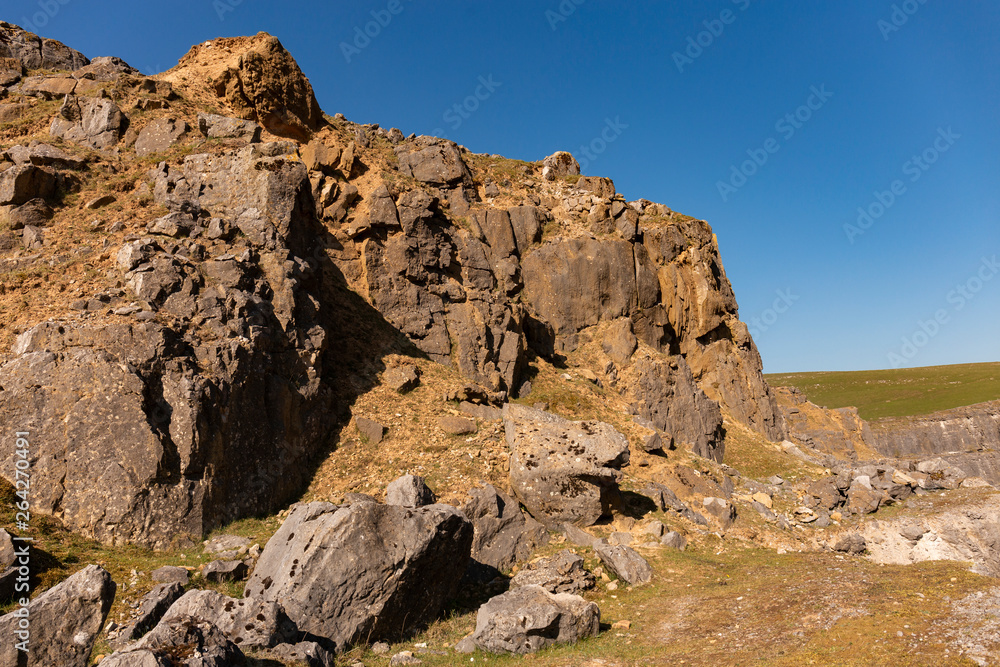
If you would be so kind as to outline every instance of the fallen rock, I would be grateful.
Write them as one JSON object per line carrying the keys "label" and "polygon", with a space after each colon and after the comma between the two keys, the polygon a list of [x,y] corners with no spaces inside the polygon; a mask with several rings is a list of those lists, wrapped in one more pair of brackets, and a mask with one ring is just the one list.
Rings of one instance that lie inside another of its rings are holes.
{"label": "fallen rock", "polygon": [[426,483],[423,477],[407,474],[397,479],[388,485],[385,504],[395,506],[416,508],[434,504],[437,500],[436,496]]}
{"label": "fallen rock", "polygon": [[508,571],[517,563],[528,559],[537,548],[548,542],[548,535],[543,525],[524,513],[516,501],[490,484],[470,492],[470,498],[461,508],[463,512],[474,525],[474,537],[471,554],[475,561],[500,571]]}
{"label": "fallen rock", "polygon": [[251,541],[245,537],[233,535],[219,535],[208,540],[205,545],[204,552],[212,554],[216,554],[235,550],[239,550],[250,545]]}
{"label": "fallen rock", "polygon": [[566,538],[572,543],[578,546],[591,548],[599,539],[582,529],[572,524],[566,523],[561,526],[561,529]]}
{"label": "fallen rock", "polygon": [[174,583],[156,585],[141,601],[137,617],[118,634],[119,641],[127,642],[137,640],[157,625],[170,607],[175,602],[185,593],[182,584]]}
{"label": "fallen rock", "polygon": [[[224,632],[209,622],[191,617],[178,617],[162,621],[142,639],[102,660],[99,667],[244,667],[247,663],[245,656],[238,646],[227,638]],[[53,665],[63,663],[40,663]]]}
{"label": "fallen rock", "polygon": [[865,538],[861,535],[856,533],[850,533],[840,537],[833,547],[834,551],[853,554],[863,554],[867,547]]}
{"label": "fallen rock", "polygon": [[652,578],[653,572],[651,567],[643,557],[628,546],[613,546],[601,540],[593,546],[595,552],[605,566],[628,584],[637,585],[648,583]]}
{"label": "fallen rock", "polygon": [[112,100],[97,98],[78,98],[72,95],[67,95],[58,115],[52,121],[49,132],[52,136],[61,137],[71,142],[101,150],[111,149],[118,143],[128,127],[129,121],[127,117]]}
{"label": "fallen rock", "polygon": [[683,551],[687,545],[687,539],[675,531],[670,531],[663,536],[660,541],[663,546]]}
{"label": "fallen rock", "polygon": [[296,636],[296,628],[278,603],[249,596],[242,599],[232,598],[212,590],[191,590],[186,593],[171,606],[159,624],[168,624],[179,619],[192,618],[212,624],[242,649],[251,648],[265,648],[289,641]]}
{"label": "fallen rock", "polygon": [[360,434],[371,444],[379,444],[382,440],[386,431],[386,427],[376,421],[363,417],[357,417],[355,421],[357,427]]}
{"label": "fallen rock", "polygon": [[36,199],[46,199],[52,197],[56,191],[57,180],[54,173],[45,168],[29,165],[11,167],[0,174],[0,205],[10,205],[19,206]]}
{"label": "fallen rock", "polygon": [[144,157],[156,153],[164,152],[182,140],[189,131],[189,127],[185,121],[171,118],[161,118],[153,121],[140,131],[135,143],[135,152],[138,157]]}
{"label": "fallen rock", "polygon": [[461,155],[457,145],[452,141],[432,137],[422,136],[413,141],[397,146],[395,152],[399,160],[399,171],[422,182],[441,186],[462,183],[471,183],[472,179],[471,174]]}
{"label": "fallen rock", "polygon": [[198,124],[200,132],[209,139],[235,139],[244,140],[248,143],[260,143],[262,127],[253,121],[237,119],[214,114],[198,113]]}
{"label": "fallen rock", "polygon": [[593,587],[595,582],[594,576],[584,568],[584,559],[571,551],[564,550],[555,555],[528,563],[512,578],[510,585],[511,589],[535,585],[540,586],[550,593],[567,593],[574,594]]}
{"label": "fallen rock", "polygon": [[228,561],[216,560],[207,564],[202,571],[202,575],[207,582],[219,583],[241,581],[247,578],[249,571],[247,564],[239,560]]}
{"label": "fallen rock", "polygon": [[557,177],[562,177],[580,174],[580,166],[571,153],[563,151],[559,151],[547,157],[543,161],[543,174],[546,180],[553,180]]}
{"label": "fallen rock", "polygon": [[847,508],[853,514],[867,514],[876,512],[881,504],[883,494],[870,488],[870,483],[866,483],[867,477],[858,477],[851,485],[847,493],[848,499]]}
{"label": "fallen rock", "polygon": [[620,468],[629,462],[628,439],[609,425],[597,421],[571,422],[552,414],[515,404],[507,404],[504,408],[504,422],[507,444],[511,451],[510,478],[514,493],[536,519],[551,527],[567,523],[591,526],[621,504],[621,496],[618,484],[621,478]]}
{"label": "fallen rock", "polygon": [[412,365],[403,365],[387,369],[383,375],[383,381],[394,391],[398,393],[403,394],[410,392],[418,386],[420,382],[419,372],[417,367]]}
{"label": "fallen rock", "polygon": [[707,497],[703,499],[703,507],[710,515],[714,516],[723,530],[729,529],[736,517],[736,507],[724,499],[716,497]]}
{"label": "fallen rock", "polygon": [[466,435],[476,433],[478,429],[476,421],[452,415],[443,416],[439,421],[439,425],[444,432],[454,435]]}
{"label": "fallen rock", "polygon": [[93,647],[115,597],[116,586],[108,572],[99,566],[90,565],[72,575],[68,579],[37,596],[28,606],[30,622],[30,639],[18,635],[20,618],[15,611],[0,617],[0,636],[5,638],[0,647],[0,665],[13,667],[20,664],[16,644],[24,639],[28,642],[27,664],[66,667],[86,667]]}
{"label": "fallen rock", "polygon": [[584,638],[597,635],[599,631],[600,613],[598,606],[575,595],[550,593],[540,586],[525,586],[493,598],[483,605],[478,611],[476,629],[471,636],[472,642],[481,649],[493,653],[528,654],[557,643],[572,643]]}
{"label": "fallen rock", "polygon": [[294,644],[287,643],[277,645],[269,650],[269,654],[279,660],[287,662],[303,663],[308,667],[335,667],[335,656],[317,643],[309,641],[305,641]]}
{"label": "fallen rock", "polygon": [[433,619],[455,592],[469,561],[473,537],[473,526],[457,509],[440,504],[415,509],[368,503],[339,507],[326,503],[312,503],[297,506],[266,546],[245,589],[246,597],[279,602],[299,630],[332,642],[339,652],[355,642],[398,638]]}
{"label": "fallen rock", "polygon": [[152,572],[151,577],[154,582],[167,583],[176,582],[186,586],[189,581],[190,575],[188,570],[182,567],[172,566],[162,566]]}

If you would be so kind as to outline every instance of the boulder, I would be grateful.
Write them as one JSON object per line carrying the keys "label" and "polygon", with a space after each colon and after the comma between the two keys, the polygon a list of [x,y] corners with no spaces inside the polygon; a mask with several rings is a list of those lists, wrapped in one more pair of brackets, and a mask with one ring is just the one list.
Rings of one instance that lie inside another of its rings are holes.
{"label": "boulder", "polygon": [[633,332],[631,321],[625,317],[613,322],[606,331],[602,343],[603,350],[614,363],[620,367],[627,365],[638,346],[638,342]]}
{"label": "boulder", "polygon": [[215,583],[233,582],[245,580],[249,573],[249,568],[245,562],[238,560],[227,561],[217,560],[209,563],[205,566],[202,572],[203,578],[207,581]]}
{"label": "boulder", "polygon": [[189,127],[185,121],[171,118],[161,118],[153,121],[144,127],[139,133],[135,143],[135,152],[138,157],[144,157],[152,154],[164,152],[182,140],[188,133]]}
{"label": "boulder", "polygon": [[198,117],[199,131],[206,137],[210,139],[233,139],[242,140],[248,143],[260,143],[262,129],[259,124],[249,120],[242,120],[215,114],[210,114],[199,112]]}
{"label": "boulder", "polygon": [[[86,667],[93,647],[115,597],[116,586],[108,572],[99,566],[91,565],[77,572],[64,581],[34,598],[28,606],[30,622],[30,638],[28,642],[27,665],[50,665],[62,667]],[[0,636],[5,638],[0,647],[0,664],[12,667],[19,664],[19,652],[15,646],[18,641],[19,620],[14,611],[0,617]]]}
{"label": "boulder", "polygon": [[865,537],[857,533],[848,533],[839,538],[833,547],[834,551],[853,554],[863,554],[867,547]]}
{"label": "boulder", "polygon": [[216,94],[225,99],[241,118],[257,121],[272,134],[305,143],[323,123],[322,113],[310,83],[294,59],[275,37],[262,32],[253,38],[251,47],[241,54],[237,65],[222,72],[213,82]]}
{"label": "boulder", "polygon": [[0,529],[0,571],[6,570],[9,567],[14,564],[16,557],[13,541],[9,533],[5,529]]}
{"label": "boulder", "polygon": [[171,566],[162,566],[151,573],[152,580],[156,582],[169,583],[178,583],[185,586],[189,582],[190,575],[189,571],[183,567]]}
{"label": "boulder", "polygon": [[175,617],[161,622],[141,640],[111,655],[99,663],[99,667],[245,667],[247,663],[245,656],[238,646],[227,638],[224,632],[209,622],[191,617]]}
{"label": "boulder", "polygon": [[594,551],[604,565],[621,579],[631,585],[641,585],[651,581],[653,573],[652,569],[646,560],[634,550],[627,546],[621,545],[614,546],[602,541],[595,544]]}
{"label": "boulder", "polygon": [[239,550],[245,547],[249,547],[251,543],[250,539],[241,536],[224,534],[212,538],[206,542],[204,549],[205,553],[216,554]]}
{"label": "boulder", "polygon": [[156,585],[149,593],[144,596],[140,603],[137,617],[119,633],[119,638],[124,641],[133,641],[139,639],[159,623],[168,610],[184,593],[184,588],[179,582]]}
{"label": "boulder", "polygon": [[714,497],[707,497],[703,499],[703,507],[709,515],[714,516],[723,530],[729,529],[736,517],[736,510],[734,505],[728,502],[724,498]]}
{"label": "boulder", "polygon": [[458,145],[448,140],[422,136],[413,141],[398,146],[394,149],[399,161],[399,170],[404,174],[424,183],[441,186],[466,183],[471,184],[472,179],[471,174],[461,155]]}
{"label": "boulder", "polygon": [[87,98],[82,99],[72,95],[67,95],[59,112],[53,119],[49,131],[52,136],[60,137],[77,144],[100,150],[112,149],[119,141],[128,127],[129,121],[127,117],[111,99]]}
{"label": "boulder", "polygon": [[57,179],[54,173],[48,169],[32,165],[13,166],[0,174],[0,205],[9,205],[20,206],[36,199],[46,199],[51,197],[56,193]]}
{"label": "boulder", "polygon": [[434,504],[437,499],[435,495],[427,485],[423,477],[407,474],[397,479],[388,485],[385,504],[395,506],[416,508]]}
{"label": "boulder", "polygon": [[687,545],[687,540],[676,531],[670,531],[663,536],[660,541],[663,546],[683,551]]}
{"label": "boulder", "polygon": [[360,434],[371,444],[377,444],[381,442],[386,432],[386,427],[379,422],[363,417],[356,417],[355,422],[356,426]]}
{"label": "boulder", "polygon": [[470,639],[480,649],[493,653],[528,654],[558,643],[573,643],[581,639],[597,635],[599,631],[600,613],[598,606],[575,595],[550,593],[540,586],[526,586],[492,598],[478,610],[475,630]]}
{"label": "boulder", "polygon": [[296,628],[277,602],[262,600],[252,595],[242,599],[232,598],[212,590],[191,590],[178,599],[167,611],[157,627],[188,619],[208,623],[222,631],[224,635],[242,649],[271,647],[288,641],[296,636]]}
{"label": "boulder", "polygon": [[288,643],[278,645],[270,649],[268,653],[275,658],[284,662],[299,663],[303,664],[307,667],[335,667],[335,656],[317,643],[309,641],[305,641],[294,644]]}
{"label": "boulder", "polygon": [[420,378],[418,368],[412,365],[404,365],[388,368],[383,375],[383,381],[394,391],[400,394],[404,394],[410,392],[418,386],[420,382]]}
{"label": "boulder", "polygon": [[563,151],[559,151],[547,157],[543,161],[543,170],[546,180],[553,180],[557,177],[562,177],[580,174],[580,165],[570,153]]}
{"label": "boulder", "polygon": [[853,514],[864,514],[873,513],[877,511],[882,501],[882,493],[871,488],[869,484],[865,484],[864,478],[859,478],[854,480],[848,490],[847,495],[848,499],[847,506],[849,511]]}
{"label": "boulder", "polygon": [[478,429],[476,422],[469,419],[452,415],[447,415],[439,419],[439,425],[442,430],[449,434],[456,435],[467,435],[476,433]]}
{"label": "boulder", "polygon": [[552,414],[515,404],[507,404],[504,408],[504,423],[507,443],[511,453],[510,478],[514,494],[535,518],[552,528],[570,522],[581,526],[592,525],[620,505],[621,496],[618,484],[622,476],[620,469],[629,462],[629,447],[627,439],[608,424],[593,421],[572,422]]}
{"label": "boulder", "polygon": [[548,542],[548,535],[543,525],[524,513],[516,501],[490,484],[471,492],[469,500],[461,507],[462,511],[474,526],[474,537],[471,554],[474,561],[500,571],[508,571],[517,563],[528,559],[537,548]]}
{"label": "boulder", "polygon": [[571,551],[564,550],[555,555],[528,563],[512,578],[510,585],[511,589],[534,585],[540,586],[550,593],[566,593],[575,594],[593,587],[595,582],[594,576],[584,568],[584,559]]}
{"label": "boulder", "polygon": [[468,564],[474,533],[472,524],[456,509],[445,505],[433,505],[415,509],[369,503],[340,507],[325,503],[312,503],[297,506],[266,546],[245,589],[247,597],[279,602],[298,629],[327,641],[339,651],[356,642],[398,638],[433,620],[454,593]]}
{"label": "boulder", "polygon": [[12,147],[5,152],[6,156],[18,165],[32,164],[38,166],[45,166],[60,169],[69,169],[74,170],[81,169],[85,164],[85,160],[77,158],[66,152],[46,144],[33,140],[28,147],[18,145]]}

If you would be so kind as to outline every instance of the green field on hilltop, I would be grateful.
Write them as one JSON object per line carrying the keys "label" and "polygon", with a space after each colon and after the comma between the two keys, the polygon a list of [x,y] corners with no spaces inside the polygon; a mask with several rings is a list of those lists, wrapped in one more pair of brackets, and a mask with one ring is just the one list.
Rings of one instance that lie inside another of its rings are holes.
{"label": "green field on hilltop", "polygon": [[983,363],[891,370],[770,374],[765,376],[770,386],[789,386],[798,388],[813,403],[828,408],[855,406],[865,420],[918,415],[1000,399],[1000,363]]}

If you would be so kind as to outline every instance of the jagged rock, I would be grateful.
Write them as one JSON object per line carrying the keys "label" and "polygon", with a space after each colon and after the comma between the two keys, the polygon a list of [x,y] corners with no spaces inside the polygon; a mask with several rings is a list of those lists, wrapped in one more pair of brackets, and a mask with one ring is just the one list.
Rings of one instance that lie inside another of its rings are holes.
{"label": "jagged rock", "polygon": [[594,551],[604,565],[621,579],[631,585],[641,585],[651,581],[653,573],[652,569],[644,558],[630,547],[621,545],[614,546],[602,541],[595,544]]}
{"label": "jagged rock", "polygon": [[167,611],[158,626],[170,625],[186,618],[208,623],[222,631],[224,635],[242,649],[271,647],[288,641],[296,635],[296,629],[278,602],[262,600],[255,596],[248,596],[243,599],[231,598],[214,591],[206,590],[191,590],[180,597]]}
{"label": "jagged rock", "polygon": [[416,508],[434,504],[437,499],[435,495],[427,485],[423,477],[407,474],[397,479],[387,486],[386,504],[395,506]]}
{"label": "jagged rock", "polygon": [[249,571],[248,566],[242,561],[237,560],[231,561],[216,560],[207,564],[202,571],[202,575],[205,580],[210,582],[217,583],[241,581],[247,578]]}
{"label": "jagged rock", "polygon": [[502,418],[502,411],[489,405],[483,405],[466,401],[462,401],[459,405],[459,410],[476,418],[483,421],[495,421]]}
{"label": "jagged rock", "polygon": [[694,454],[720,462],[724,457],[723,422],[719,405],[707,397],[697,386],[683,357],[678,356],[663,360],[646,357],[633,362],[636,377],[629,390],[635,412],[669,436],[666,441],[690,446]]}
{"label": "jagged rock", "polygon": [[55,40],[39,37],[15,25],[5,22],[0,22],[0,58],[17,58],[26,69],[65,70],[76,70],[91,63],[83,54]]}
{"label": "jagged rock", "polygon": [[671,531],[665,534],[664,534],[660,541],[663,546],[683,551],[687,545],[687,540],[676,531]]}
{"label": "jagged rock", "polygon": [[237,119],[215,114],[210,114],[199,112],[198,117],[199,131],[206,137],[210,139],[233,139],[244,140],[248,143],[260,143],[262,127],[253,121]]}
{"label": "jagged rock", "polygon": [[510,467],[511,486],[516,496],[536,519],[549,526],[559,526],[565,522],[591,526],[622,502],[618,483],[621,478],[620,470],[629,460],[628,440],[608,424],[597,422],[571,422],[555,415],[515,404],[505,404],[504,409],[504,423],[507,443],[511,452]]}
{"label": "jagged rock", "polygon": [[596,604],[574,595],[564,594],[552,594],[539,586],[525,586],[493,598],[483,605],[478,611],[476,629],[470,639],[477,647],[488,652],[521,654],[532,653],[556,643],[573,643],[581,639],[595,635],[599,633],[600,611]]}
{"label": "jagged rock", "polygon": [[756,500],[751,503],[751,507],[761,515],[766,521],[773,522],[777,520],[777,517],[770,507]]}
{"label": "jagged rock", "polygon": [[245,656],[238,646],[227,638],[224,633],[210,622],[190,617],[178,617],[162,621],[141,640],[120,651],[115,652],[100,663],[100,667],[243,667],[247,664]]}
{"label": "jagged rock", "polygon": [[124,75],[141,76],[140,72],[119,57],[94,57],[89,64],[73,71],[73,77],[79,80],[105,82],[111,82],[119,80]]}
{"label": "jagged rock", "polygon": [[543,161],[543,176],[548,180],[553,180],[557,177],[562,177],[580,174],[580,166],[573,156],[569,152],[561,151],[547,157]]}
{"label": "jagged rock", "polygon": [[185,586],[189,581],[190,575],[189,571],[183,567],[169,566],[162,566],[152,572],[151,576],[154,582],[173,583],[175,582]]}
{"label": "jagged rock", "polygon": [[830,477],[812,482],[806,488],[807,493],[816,499],[817,506],[828,511],[833,510],[841,505],[844,499],[837,485],[836,478]]}
{"label": "jagged rock", "polygon": [[474,434],[478,429],[476,421],[452,415],[443,416],[439,421],[439,425],[444,432],[454,435],[463,435]]}
{"label": "jagged rock", "polygon": [[107,616],[115,596],[116,586],[108,572],[99,566],[91,565],[77,572],[64,581],[34,598],[26,609],[30,620],[30,637],[19,635],[20,607],[0,618],[0,635],[5,638],[0,648],[0,664],[12,667],[19,664],[16,643],[27,641],[27,665],[58,665],[62,667],[86,667],[94,644]]}
{"label": "jagged rock", "polygon": [[235,535],[219,535],[207,541],[204,550],[206,553],[215,554],[238,550],[248,546],[252,543],[248,538]]}
{"label": "jagged rock", "polygon": [[540,586],[550,593],[565,593],[574,594],[593,587],[595,581],[593,575],[584,568],[584,558],[568,550],[564,550],[555,555],[526,564],[511,580],[510,585],[512,589],[534,585]]}
{"label": "jagged rock", "polygon": [[128,127],[129,120],[112,100],[93,98],[81,99],[72,95],[67,95],[59,112],[53,119],[49,131],[52,136],[61,137],[72,142],[100,150],[111,149],[118,143]]}
{"label": "jagged rock", "polygon": [[381,442],[386,432],[386,427],[378,422],[364,417],[356,417],[355,422],[356,426],[360,434],[372,444],[377,444]]}
{"label": "jagged rock", "polygon": [[9,567],[14,564],[16,557],[15,550],[11,536],[6,530],[0,528],[0,571],[6,570]]}
{"label": "jagged rock", "polygon": [[442,504],[414,509],[367,503],[338,508],[327,503],[312,503],[296,507],[267,544],[245,589],[247,597],[279,602],[299,630],[326,639],[341,650],[353,642],[396,638],[431,620],[454,593],[468,563],[473,537],[473,525],[456,509]]}
{"label": "jagged rock", "polygon": [[399,171],[422,182],[437,185],[471,184],[471,173],[465,163],[457,146],[454,142],[433,137],[421,136],[414,141],[398,146],[394,149],[399,161]]}
{"label": "jagged rock", "polygon": [[586,531],[570,523],[565,523],[560,527],[567,540],[578,546],[592,548],[598,539]]}
{"label": "jagged rock", "polygon": [[[291,55],[286,51],[277,38],[262,32],[253,38],[251,47],[240,55],[238,65],[224,71],[213,83],[217,95],[224,98],[240,117],[258,122],[272,134],[305,143],[323,122],[322,113],[310,84]],[[198,46],[185,58],[195,57]]]}
{"label": "jagged rock", "polygon": [[137,617],[118,635],[121,641],[132,641],[137,640],[157,625],[169,609],[185,592],[181,583],[174,582],[157,585],[141,599]]}
{"label": "jagged rock", "polygon": [[736,513],[735,506],[725,500],[726,499],[715,497],[708,497],[703,499],[703,507],[710,515],[714,516],[723,530],[729,529],[736,517]]}
{"label": "jagged rock", "polygon": [[608,200],[616,195],[616,189],[612,179],[601,177],[585,177],[580,178],[576,185],[579,189],[590,192],[597,196]]}
{"label": "jagged rock", "polygon": [[856,533],[850,533],[841,537],[832,548],[836,551],[854,554],[860,554],[864,553],[867,547],[865,538],[861,535]]}
{"label": "jagged rock", "polygon": [[28,147],[17,145],[6,150],[5,155],[17,165],[25,165],[30,164],[38,166],[46,166],[55,168],[76,170],[81,168],[85,165],[85,161],[77,158],[64,151],[33,140]]}
{"label": "jagged rock", "polygon": [[279,660],[288,662],[303,663],[308,667],[335,667],[335,656],[317,643],[309,641],[305,641],[294,644],[287,643],[277,645],[269,650],[269,654]]}
{"label": "jagged rock", "polygon": [[138,157],[144,157],[154,153],[164,152],[182,140],[189,131],[189,127],[185,121],[171,118],[161,118],[153,121],[144,127],[139,133],[135,143],[135,152]]}
{"label": "jagged rock", "polygon": [[474,561],[501,571],[508,571],[517,563],[526,560],[539,547],[548,542],[548,536],[543,525],[523,513],[516,501],[490,484],[470,492],[470,499],[461,507],[462,511],[474,525],[474,537],[471,554]]}
{"label": "jagged rock", "polygon": [[35,199],[46,199],[51,197],[55,194],[57,182],[55,174],[48,169],[31,165],[13,166],[0,174],[0,205],[10,205],[19,206]]}
{"label": "jagged rock", "polygon": [[637,348],[638,342],[633,332],[631,321],[623,318],[612,323],[605,333],[602,344],[603,349],[613,362],[619,366],[624,366],[628,364]]}
{"label": "jagged rock", "polygon": [[13,209],[8,213],[8,225],[11,230],[23,229],[27,227],[43,227],[47,226],[54,216],[54,211],[47,205],[43,199],[33,199]]}
{"label": "jagged rock", "polygon": [[865,484],[864,480],[859,478],[852,483],[847,493],[848,501],[847,506],[849,511],[853,514],[869,514],[877,511],[882,501],[882,494],[872,489],[870,484]]}
{"label": "jagged rock", "polygon": [[0,87],[11,86],[19,82],[26,73],[26,69],[21,61],[16,58],[4,57],[0,57]]}
{"label": "jagged rock", "polygon": [[420,382],[420,378],[417,366],[407,365],[388,368],[383,375],[383,381],[394,391],[398,393],[403,394],[410,392],[418,386]]}

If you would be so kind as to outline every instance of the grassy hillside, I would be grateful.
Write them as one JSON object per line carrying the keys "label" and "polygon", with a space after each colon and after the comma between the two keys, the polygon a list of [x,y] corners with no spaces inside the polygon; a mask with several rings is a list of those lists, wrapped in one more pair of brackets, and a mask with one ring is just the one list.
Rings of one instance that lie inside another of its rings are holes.
{"label": "grassy hillside", "polygon": [[1000,363],[983,363],[891,370],[845,372],[821,372],[766,375],[767,381],[773,386],[793,386],[803,392],[810,401],[827,408],[854,406],[858,408],[861,416],[868,420],[926,414],[947,409],[1000,399]]}

